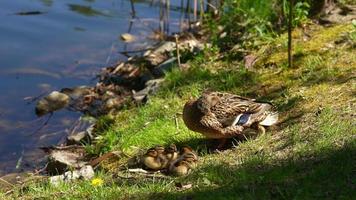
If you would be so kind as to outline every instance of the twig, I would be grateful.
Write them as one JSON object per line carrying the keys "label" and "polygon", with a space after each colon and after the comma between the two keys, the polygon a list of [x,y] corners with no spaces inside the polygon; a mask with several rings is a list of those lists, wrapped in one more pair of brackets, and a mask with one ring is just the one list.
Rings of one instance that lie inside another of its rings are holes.
{"label": "twig", "polygon": [[[146,178],[158,178],[165,179],[169,179],[171,178],[164,175],[156,174],[140,174]],[[141,177],[139,177],[127,174],[126,176],[120,175],[115,175],[119,178],[126,179],[136,180]]]}
{"label": "twig", "polygon": [[179,125],[177,116],[175,116],[174,119],[175,119],[175,123],[176,129],[179,129]]}
{"label": "twig", "polygon": [[39,128],[29,135],[30,136],[32,136],[36,134],[46,126],[49,122],[53,115],[53,111],[52,113],[51,111],[49,116],[43,125],[42,124]]}
{"label": "twig", "polygon": [[39,169],[40,170],[35,170],[34,175],[37,175],[46,170],[49,163],[48,161],[44,167]]}
{"label": "twig", "polygon": [[197,6],[197,0],[194,0],[194,8],[193,8],[194,22],[198,21],[197,20],[197,8],[198,4]]}
{"label": "twig", "polygon": [[208,8],[212,8],[214,11],[214,12],[218,10],[217,7],[208,2],[206,2],[208,7]]}
{"label": "twig", "polygon": [[184,31],[183,30],[183,18],[184,8],[183,10],[184,4],[184,0],[181,0],[180,8],[181,6],[180,13],[179,22],[180,32]]}
{"label": "twig", "polygon": [[186,2],[185,17],[188,18],[188,30],[191,30],[191,14],[190,16],[191,10],[191,5],[190,0],[187,0]]}
{"label": "twig", "polygon": [[166,33],[169,34],[169,26],[170,12],[170,0],[166,0],[166,10],[165,15],[166,13],[166,19],[165,17],[166,21]]}
{"label": "twig", "polygon": [[[28,100],[27,104],[31,104],[41,98],[49,92],[44,92],[40,94],[39,95],[34,97],[28,98],[29,102]],[[27,100],[26,98],[25,100]]]}
{"label": "twig", "polygon": [[120,54],[124,54],[137,53],[143,52],[148,50],[152,50],[154,48],[151,47],[149,48],[136,50],[126,51],[119,51]]}
{"label": "twig", "polygon": [[141,174],[142,175],[146,177],[153,178],[160,178],[166,179],[170,178],[160,173],[160,171],[154,172],[153,173],[140,168],[135,168],[137,169],[128,169],[128,172]]}
{"label": "twig", "polygon": [[0,181],[1,181],[13,187],[16,185],[12,184],[4,179],[0,177]]}
{"label": "twig", "polygon": [[61,150],[76,149],[83,149],[86,147],[79,145],[78,145],[74,144],[76,145],[62,146],[58,146],[42,147],[38,147],[41,149],[45,151],[46,153],[46,150],[50,150],[54,149],[57,150]]}
{"label": "twig", "polygon": [[204,9],[204,0],[200,0],[200,19],[201,25],[203,23]]}
{"label": "twig", "polygon": [[181,67],[180,56],[179,50],[179,46],[178,35],[176,34],[174,35],[176,44],[177,57],[179,69]]}
{"label": "twig", "polygon": [[290,0],[289,12],[288,29],[288,64],[289,68],[291,68],[293,63],[292,52],[292,26],[293,14],[293,10],[294,0]]}
{"label": "twig", "polygon": [[128,172],[135,173],[142,173],[147,174],[151,172],[148,172],[148,171],[141,168],[137,168],[135,169],[128,169]]}
{"label": "twig", "polygon": [[9,190],[5,192],[5,196],[10,194],[14,192],[14,190],[12,189],[10,190]]}
{"label": "twig", "polygon": [[164,19],[163,7],[164,1],[162,0],[160,0],[159,9],[159,29],[161,33],[164,33],[164,24],[163,19],[164,21],[163,17]]}
{"label": "twig", "polygon": [[168,179],[170,178],[164,175],[158,174],[146,174],[143,176],[151,178],[157,178]]}
{"label": "twig", "polygon": [[108,64],[111,59],[112,54],[114,49],[115,42],[112,42],[109,54],[107,58],[105,64],[106,62],[106,66]]}
{"label": "twig", "polygon": [[110,152],[103,154],[103,155],[96,158],[90,161],[89,164],[90,165],[93,167],[95,167],[103,161],[113,157],[118,156],[112,152]]}
{"label": "twig", "polygon": [[136,13],[133,0],[130,0],[131,7],[131,11],[132,13],[131,12],[133,19],[136,15]]}

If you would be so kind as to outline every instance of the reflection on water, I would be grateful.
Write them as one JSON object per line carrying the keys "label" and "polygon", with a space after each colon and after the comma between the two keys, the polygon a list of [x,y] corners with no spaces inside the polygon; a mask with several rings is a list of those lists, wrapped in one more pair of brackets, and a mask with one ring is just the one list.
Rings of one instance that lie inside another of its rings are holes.
{"label": "reflection on water", "polygon": [[[137,18],[131,19],[132,8],[129,0],[107,0],[103,1],[87,0],[42,0],[34,1],[12,0],[1,0],[0,5],[0,94],[0,174],[7,172],[15,171],[17,161],[22,158],[19,169],[31,169],[37,167],[43,157],[37,147],[46,146],[60,142],[70,128],[81,114],[63,110],[54,114],[49,123],[38,132],[35,131],[45,123],[47,116],[40,118],[35,118],[34,107],[38,96],[47,94],[53,90],[58,90],[64,87],[93,84],[92,80],[100,68],[116,61],[127,59],[124,55],[117,53],[124,50],[133,50],[144,47],[153,43],[146,38],[153,30],[158,28],[159,6],[150,5],[151,1],[144,1],[136,2],[134,6]],[[117,38],[128,30],[138,38],[138,42],[133,44],[124,44]],[[180,12],[170,11],[170,31],[178,31]],[[24,13],[39,12],[42,14],[30,15],[15,15],[20,12]],[[180,1],[171,1],[172,6],[180,6]]]}
{"label": "reflection on water", "polygon": [[99,11],[94,9],[90,6],[86,6],[75,4],[68,4],[70,10],[76,12],[85,16],[95,16],[99,15],[104,16],[109,16]]}

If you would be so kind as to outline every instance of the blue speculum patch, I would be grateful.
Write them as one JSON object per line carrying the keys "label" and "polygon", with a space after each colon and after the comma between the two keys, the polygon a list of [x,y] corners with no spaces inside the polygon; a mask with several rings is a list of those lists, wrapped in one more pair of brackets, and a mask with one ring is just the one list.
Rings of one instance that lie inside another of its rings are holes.
{"label": "blue speculum patch", "polygon": [[251,114],[244,114],[242,115],[241,115],[237,123],[238,125],[242,125],[248,122],[249,118],[250,118]]}

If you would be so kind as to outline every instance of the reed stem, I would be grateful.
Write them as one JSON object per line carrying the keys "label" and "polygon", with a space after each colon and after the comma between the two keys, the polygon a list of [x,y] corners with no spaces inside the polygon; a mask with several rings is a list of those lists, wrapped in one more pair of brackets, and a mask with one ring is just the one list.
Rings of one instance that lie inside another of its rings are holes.
{"label": "reed stem", "polygon": [[179,69],[181,67],[180,56],[179,48],[179,44],[178,35],[176,34],[173,36],[175,37],[176,47],[177,58]]}

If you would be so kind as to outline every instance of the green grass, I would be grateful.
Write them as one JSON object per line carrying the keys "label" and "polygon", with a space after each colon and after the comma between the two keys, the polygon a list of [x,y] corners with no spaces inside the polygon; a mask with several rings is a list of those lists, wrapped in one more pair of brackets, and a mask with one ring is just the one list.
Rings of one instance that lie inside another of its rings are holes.
{"label": "green grass", "polygon": [[[259,51],[253,53],[261,57],[254,69],[249,71],[243,68],[243,64],[235,60],[216,59],[216,53],[208,51],[200,54],[190,62],[190,68],[184,71],[174,70],[168,73],[163,88],[143,106],[125,109],[117,115],[101,119],[99,124],[100,136],[95,145],[87,149],[93,153],[102,153],[118,149],[129,155],[133,155],[142,149],[146,149],[156,144],[167,145],[174,142],[179,146],[188,144],[198,151],[200,156],[197,169],[185,177],[150,178],[138,177],[132,179],[118,178],[119,168],[125,159],[116,163],[106,163],[96,176],[102,178],[106,184],[102,186],[92,186],[90,181],[82,181],[54,186],[45,183],[33,183],[21,189],[17,188],[9,195],[0,194],[0,199],[184,199],[188,198],[199,199],[350,199],[356,195],[355,189],[356,143],[355,136],[356,130],[354,118],[355,88],[354,73],[356,69],[355,47],[345,42],[323,50],[328,44],[332,44],[346,33],[354,31],[353,25],[340,25],[327,28],[323,28],[313,25],[311,29],[312,40],[304,41],[299,39],[298,30],[295,31],[295,66],[291,68],[286,67],[286,48],[283,44],[286,38],[284,34],[268,46],[261,47]],[[183,104],[191,97],[196,97],[206,89],[231,92],[273,102],[281,113],[281,123],[276,127],[272,128],[264,135],[249,138],[245,141],[233,141],[236,147],[220,153],[210,154],[207,148],[209,142],[199,134],[192,132],[185,127],[181,117]],[[192,188],[184,191],[175,188],[177,183],[192,184]]]}

